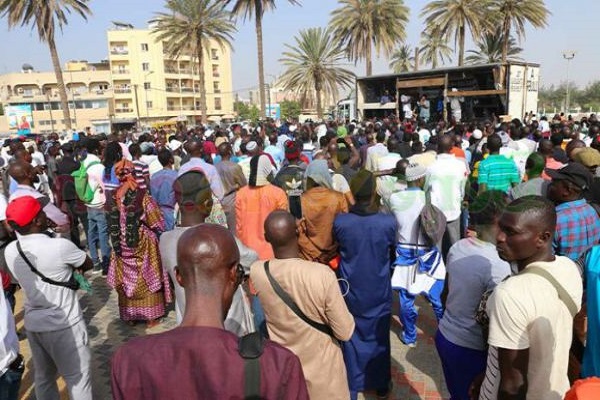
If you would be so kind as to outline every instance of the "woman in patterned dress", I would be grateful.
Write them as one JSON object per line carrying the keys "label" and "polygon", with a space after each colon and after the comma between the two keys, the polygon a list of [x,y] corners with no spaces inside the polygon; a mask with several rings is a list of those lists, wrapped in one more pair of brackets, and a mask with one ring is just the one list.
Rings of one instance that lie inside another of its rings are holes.
{"label": "woman in patterned dress", "polygon": [[114,205],[110,213],[109,230],[113,248],[107,281],[118,293],[120,318],[132,325],[139,321],[145,321],[150,328],[156,325],[165,313],[165,303],[171,301],[171,291],[167,274],[162,267],[159,252],[159,236],[165,229],[164,222],[160,209],[147,191],[136,190],[137,186],[133,173],[134,167],[130,161],[123,159],[115,164],[115,172],[120,182],[120,186],[114,193]]}

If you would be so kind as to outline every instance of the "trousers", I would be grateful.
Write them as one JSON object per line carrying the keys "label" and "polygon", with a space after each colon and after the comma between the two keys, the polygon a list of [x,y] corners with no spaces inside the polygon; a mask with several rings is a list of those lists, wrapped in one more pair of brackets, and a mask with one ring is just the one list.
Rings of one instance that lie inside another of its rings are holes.
{"label": "trousers", "polygon": [[66,382],[70,398],[80,400],[92,400],[91,376],[90,369],[91,356],[86,325],[82,318],[79,322],[70,327],[56,331],[44,332],[34,332],[27,330],[27,335],[31,351],[34,369],[35,394],[37,399],[52,400],[59,400],[60,396],[56,380],[59,374]]}
{"label": "trousers", "polygon": [[[411,344],[416,342],[417,336],[416,322],[418,316],[418,312],[414,304],[416,296],[401,288],[399,291],[399,300],[400,304],[399,317],[403,327],[402,341],[406,344]],[[443,317],[443,307],[441,299],[441,295],[444,285],[444,280],[437,280],[430,289],[429,292],[420,294],[426,298],[431,305],[438,321]]]}

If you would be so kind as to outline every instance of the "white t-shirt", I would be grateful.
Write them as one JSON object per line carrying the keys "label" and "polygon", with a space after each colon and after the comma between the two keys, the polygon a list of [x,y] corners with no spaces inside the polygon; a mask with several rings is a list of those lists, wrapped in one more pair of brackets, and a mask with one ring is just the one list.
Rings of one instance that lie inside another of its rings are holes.
{"label": "white t-shirt", "polygon": [[431,188],[431,196],[432,204],[439,208],[445,215],[448,222],[455,221],[460,217],[466,182],[468,175],[468,168],[465,160],[459,159],[450,154],[439,154],[434,162],[428,169],[426,186]]}
{"label": "white t-shirt", "polygon": [[365,169],[373,172],[378,170],[378,159],[389,154],[387,147],[382,143],[378,143],[372,146],[367,149],[367,154],[366,158]]}
{"label": "white t-shirt", "polygon": [[482,351],[486,348],[480,325],[476,322],[474,317],[482,296],[484,292],[495,287],[498,283],[511,274],[510,264],[500,259],[494,244],[474,238],[466,238],[457,242],[450,248],[447,258],[447,266],[449,291],[444,315],[438,327],[447,340],[459,346]]}
{"label": "white t-shirt", "polygon": [[[19,254],[15,241],[8,245],[5,252],[6,261],[10,271],[24,290],[26,298],[24,320],[25,328],[32,332],[46,332],[55,331],[67,328],[82,320],[82,314],[76,291],[63,287],[43,282],[39,276],[34,274]],[[87,255],[70,241],[62,238],[51,238],[44,234],[19,235],[18,240],[26,256],[36,269],[48,278],[58,281],[68,281],[73,273],[73,269],[79,267],[85,262]]]}
{"label": "white t-shirt", "polygon": [[[558,297],[556,289],[544,278],[534,274],[521,272],[498,285],[488,300],[487,307],[490,323],[488,360],[485,378],[480,391],[480,400],[496,399],[500,380],[498,365],[497,348],[517,350],[529,349],[528,380],[527,400],[562,400],[570,386],[567,374],[569,354],[572,338],[573,318],[564,304]],[[550,272],[569,294],[580,310],[583,290],[581,275],[575,263],[566,257],[557,256],[554,262],[537,262],[527,265],[540,267]]]}
{"label": "white t-shirt", "polygon": [[[162,265],[168,273],[174,285],[175,297],[176,323],[180,324],[182,320],[186,305],[184,288],[180,286],[176,279],[175,270],[177,266],[177,243],[182,235],[189,227],[175,227],[174,230],[163,233],[160,238],[159,246],[161,257]],[[240,315],[244,302],[241,286],[234,295],[233,301],[225,321],[225,329],[239,335],[252,332],[247,325],[239,326],[240,322],[238,318],[233,315]],[[248,274],[250,265],[259,259],[257,253],[245,246],[236,238],[236,243],[240,252],[240,262]]]}

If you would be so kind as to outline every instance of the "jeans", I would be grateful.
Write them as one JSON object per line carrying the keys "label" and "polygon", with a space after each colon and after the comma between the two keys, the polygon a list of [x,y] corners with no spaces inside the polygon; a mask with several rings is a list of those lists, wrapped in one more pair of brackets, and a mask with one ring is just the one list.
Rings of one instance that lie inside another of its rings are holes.
{"label": "jeans", "polygon": [[441,362],[445,378],[446,384],[452,400],[469,400],[469,389],[472,383],[477,376],[485,372],[486,368],[487,355],[487,351],[472,349],[456,345],[445,338],[443,334],[438,330],[435,337],[435,343]]}
{"label": "jeans", "polygon": [[17,400],[23,371],[15,371],[8,369],[0,378],[0,399],[5,400]]}
{"label": "jeans", "polygon": [[[418,316],[418,312],[414,304],[416,296],[403,289],[399,289],[400,311],[400,320],[403,326],[402,341],[406,344],[411,344],[416,342],[417,336],[416,321]],[[421,293],[431,304],[435,315],[438,321],[443,317],[443,307],[441,299],[441,294],[444,287],[444,280],[437,280],[430,289],[428,293]]]}
{"label": "jeans", "polygon": [[[109,239],[107,223],[105,214],[102,209],[96,209],[88,208],[87,216],[88,218],[88,245],[91,258],[94,264],[102,263],[103,268],[107,269],[111,251],[109,244]],[[100,260],[98,253],[98,247],[99,245],[102,255],[102,260]]]}

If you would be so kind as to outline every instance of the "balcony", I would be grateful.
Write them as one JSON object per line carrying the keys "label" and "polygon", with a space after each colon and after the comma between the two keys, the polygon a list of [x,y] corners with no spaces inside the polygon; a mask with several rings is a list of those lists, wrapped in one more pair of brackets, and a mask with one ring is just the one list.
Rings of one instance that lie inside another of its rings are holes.
{"label": "balcony", "polygon": [[189,75],[192,74],[192,70],[191,69],[183,68],[179,70],[180,75],[181,74],[185,74]]}
{"label": "balcony", "polygon": [[180,93],[180,89],[177,87],[166,87],[166,92],[173,93]]}
{"label": "balcony", "polygon": [[115,87],[114,89],[114,93],[117,94],[127,94],[132,93],[132,92],[131,88],[123,87]]}
{"label": "balcony", "polygon": [[178,74],[178,72],[177,68],[171,67],[165,67],[165,73],[170,74]]}
{"label": "balcony", "polygon": [[132,113],[133,111],[133,109],[131,108],[115,108],[115,112],[118,113]]}
{"label": "balcony", "polygon": [[216,71],[214,71],[213,70],[212,75],[214,78],[218,78],[220,77],[220,73]]}
{"label": "balcony", "polygon": [[128,55],[129,53],[129,52],[128,48],[116,47],[111,49],[111,55]]}
{"label": "balcony", "polygon": [[113,70],[112,72],[113,74],[122,75],[128,74],[131,72],[127,69],[120,69],[116,70]]}
{"label": "balcony", "polygon": [[194,93],[194,89],[189,87],[182,87],[181,90],[182,93]]}
{"label": "balcony", "polygon": [[168,105],[167,107],[167,111],[180,111],[181,107],[180,106],[176,106]]}

